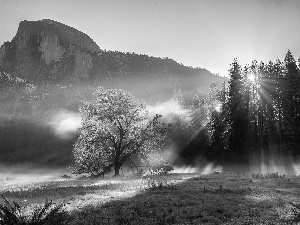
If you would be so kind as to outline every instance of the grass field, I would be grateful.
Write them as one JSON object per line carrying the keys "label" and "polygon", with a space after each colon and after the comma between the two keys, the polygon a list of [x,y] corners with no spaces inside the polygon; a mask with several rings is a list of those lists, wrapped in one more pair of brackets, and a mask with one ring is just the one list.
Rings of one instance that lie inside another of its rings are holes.
{"label": "grass field", "polygon": [[245,173],[241,174],[235,173],[205,174],[195,173],[148,176],[141,177],[136,175],[129,175],[116,178],[112,177],[99,178],[95,179],[83,178],[79,179],[75,177],[63,179],[59,173],[47,175],[39,174],[24,174],[16,176],[1,174],[0,179],[0,193],[11,202],[15,201],[28,208],[41,204],[48,198],[57,203],[65,202],[65,208],[71,217],[70,224],[192,224],[300,224],[300,176],[278,176],[274,175],[260,177]]}

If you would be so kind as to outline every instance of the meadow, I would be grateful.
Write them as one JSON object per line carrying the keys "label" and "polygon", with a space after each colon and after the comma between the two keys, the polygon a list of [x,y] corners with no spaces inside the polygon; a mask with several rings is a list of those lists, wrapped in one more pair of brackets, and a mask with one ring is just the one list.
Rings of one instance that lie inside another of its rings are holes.
{"label": "meadow", "polygon": [[56,203],[64,203],[64,208],[69,214],[69,224],[84,224],[88,225],[95,224],[300,224],[300,177],[295,175],[266,174],[262,176],[248,173],[212,173],[208,174],[194,173],[179,173],[141,176],[137,174],[126,174],[119,177],[110,176],[92,179],[87,177],[64,176],[59,172],[46,175],[42,173],[14,175],[0,174],[0,193],[10,202],[18,202],[25,211],[43,204],[47,198]]}

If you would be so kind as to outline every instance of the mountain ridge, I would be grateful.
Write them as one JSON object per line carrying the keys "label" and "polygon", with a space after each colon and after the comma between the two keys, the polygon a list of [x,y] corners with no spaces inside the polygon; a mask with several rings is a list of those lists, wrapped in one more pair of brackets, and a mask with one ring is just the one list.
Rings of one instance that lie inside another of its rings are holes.
{"label": "mountain ridge", "polygon": [[[129,72],[127,71],[122,71],[123,68],[117,64],[129,64],[123,60],[127,58],[135,58],[139,57],[141,59],[130,62],[133,66],[146,58],[146,60],[140,72],[147,68],[146,63],[156,61],[165,61],[165,65],[170,64],[172,61],[174,65],[178,64],[182,67],[188,68],[192,71],[200,73],[204,71],[211,73],[205,69],[197,68],[187,67],[169,58],[162,58],[132,53],[123,53],[115,51],[104,51],[86,34],[71,27],[56,21],[47,19],[43,19],[36,21],[24,21],[20,22],[18,30],[14,38],[9,42],[5,42],[0,49],[0,69],[14,76],[31,80],[59,80],[63,79],[71,81],[77,80],[81,78],[87,78],[96,76],[101,77],[104,67],[111,69],[118,66],[119,72]],[[110,61],[110,65],[103,63],[103,57],[115,59]],[[160,68],[157,72],[164,73],[169,68]],[[112,53],[112,55],[107,54]]]}

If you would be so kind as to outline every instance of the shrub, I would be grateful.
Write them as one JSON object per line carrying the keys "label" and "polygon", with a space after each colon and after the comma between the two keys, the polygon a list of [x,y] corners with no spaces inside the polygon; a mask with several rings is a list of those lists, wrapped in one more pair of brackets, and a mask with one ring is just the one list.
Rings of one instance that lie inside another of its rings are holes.
{"label": "shrub", "polygon": [[163,163],[165,164],[156,165],[149,168],[151,174],[166,174],[175,169],[168,163]]}
{"label": "shrub", "polygon": [[28,207],[24,207],[15,202],[11,203],[2,195],[4,202],[0,207],[0,225],[55,225],[62,225],[67,224],[69,220],[69,216],[67,212],[64,208],[64,203],[58,204],[53,203],[51,200],[47,200],[42,206],[33,208],[31,211]]}

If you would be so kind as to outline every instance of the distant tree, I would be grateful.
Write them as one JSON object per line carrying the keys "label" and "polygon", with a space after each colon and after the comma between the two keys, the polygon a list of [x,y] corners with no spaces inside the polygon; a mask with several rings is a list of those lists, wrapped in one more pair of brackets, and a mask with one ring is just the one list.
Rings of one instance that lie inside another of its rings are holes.
{"label": "distant tree", "polygon": [[172,99],[178,103],[179,105],[180,103],[180,106],[184,107],[185,103],[183,95],[180,89],[176,90],[176,88],[173,93]]}
{"label": "distant tree", "polygon": [[[173,147],[175,149],[180,151],[181,150],[185,148],[189,142],[191,138],[190,129],[191,131],[189,113],[190,112],[185,106],[185,101],[182,93],[180,89],[175,89],[173,93],[172,98],[173,103],[178,108],[174,108],[178,111],[181,111],[185,113],[178,112],[174,112],[174,115],[170,116],[169,115],[170,121],[172,125],[172,130],[170,133],[170,137],[172,141]],[[180,113],[178,114],[175,113]]]}
{"label": "distant tree", "polygon": [[210,119],[208,127],[209,131],[210,143],[210,147],[208,153],[208,158],[212,159],[217,162],[225,163],[226,160],[228,160],[228,152],[227,154],[228,148],[227,149],[228,141],[228,129],[229,127],[227,121],[227,115],[226,104],[225,104],[227,96],[227,92],[226,83],[223,83],[222,90],[218,91],[215,85],[211,85],[210,91],[208,95],[211,99],[215,99],[211,101],[210,112]]}
{"label": "distant tree", "polygon": [[184,154],[181,154],[183,159],[184,157],[188,163],[193,163],[196,157],[204,157],[215,162],[224,162],[227,157],[225,150],[227,145],[227,130],[226,132],[227,125],[225,119],[227,118],[225,117],[226,111],[222,109],[225,105],[226,93],[226,84],[224,83],[221,92],[217,87],[215,83],[212,83],[208,91],[206,98],[200,98],[196,95],[193,99],[192,111],[191,116],[192,117],[189,129],[190,130],[191,139],[188,144],[185,148]]}
{"label": "distant tree", "polygon": [[74,161],[72,168],[74,173],[88,173],[95,176],[101,175],[108,171],[114,166],[115,175],[118,176],[121,167],[125,161],[136,155],[140,155],[145,159],[147,155],[153,154],[157,157],[161,156],[159,153],[166,144],[166,139],[168,127],[160,121],[160,115],[156,115],[153,119],[150,119],[145,104],[140,101],[129,93],[121,90],[113,89],[107,89],[99,88],[94,94],[94,100],[88,101],[79,109],[82,115],[82,123],[79,132],[80,135],[76,143],[73,151]]}

